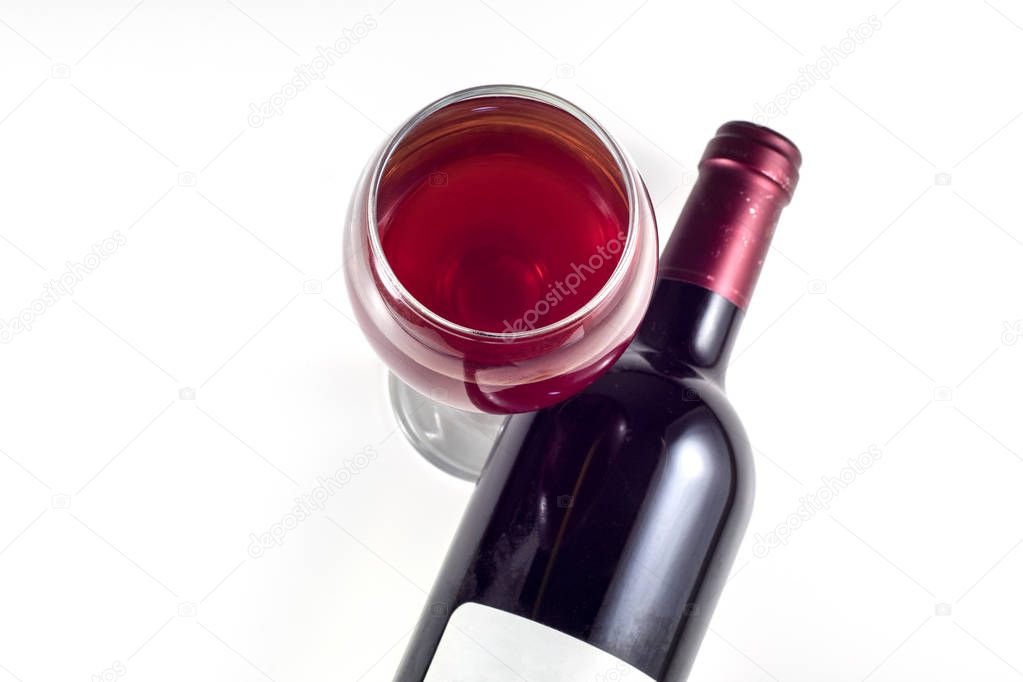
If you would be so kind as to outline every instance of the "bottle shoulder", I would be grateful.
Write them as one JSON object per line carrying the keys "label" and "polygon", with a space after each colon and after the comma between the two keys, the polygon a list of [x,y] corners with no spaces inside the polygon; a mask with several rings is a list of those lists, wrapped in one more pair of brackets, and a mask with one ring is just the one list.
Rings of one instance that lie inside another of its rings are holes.
{"label": "bottle shoulder", "polygon": [[704,408],[727,422],[730,427],[741,428],[741,424],[722,386],[716,378],[701,370],[673,360],[654,350],[641,347],[630,347],[610,370],[595,382],[593,388],[599,392],[612,393],[626,387],[632,387],[629,393],[641,398],[643,388],[655,393],[661,400],[654,405],[647,405],[664,412],[688,411],[697,407]]}
{"label": "bottle shoulder", "polygon": [[612,368],[575,399],[580,401],[574,413],[614,422],[631,449],[660,450],[663,457],[679,457],[701,452],[705,460],[738,472],[752,468],[751,450],[744,427],[722,388],[715,380],[697,369],[675,362],[652,350],[631,347]]}

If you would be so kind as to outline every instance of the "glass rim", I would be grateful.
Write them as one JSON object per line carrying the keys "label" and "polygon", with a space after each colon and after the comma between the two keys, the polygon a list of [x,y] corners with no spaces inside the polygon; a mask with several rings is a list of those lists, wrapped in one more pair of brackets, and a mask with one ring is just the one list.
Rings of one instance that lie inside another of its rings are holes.
{"label": "glass rim", "polygon": [[[597,121],[582,109],[558,95],[534,87],[513,85],[483,85],[460,90],[434,101],[409,118],[389,139],[373,168],[366,210],[371,252],[378,269],[404,302],[418,314],[445,330],[476,338],[509,342],[536,338],[570,327],[590,314],[617,289],[630,266],[637,247],[639,214],[637,202],[639,189],[634,176],[635,168],[621,146]],[[594,134],[615,161],[625,186],[629,214],[624,248],[614,270],[598,292],[581,307],[566,317],[543,326],[515,332],[493,332],[475,329],[459,324],[436,313],[410,293],[394,272],[383,250],[377,219],[377,201],[380,182],[387,165],[398,147],[415,127],[443,108],[455,103],[485,97],[510,97],[531,100],[552,106],[572,116]]]}

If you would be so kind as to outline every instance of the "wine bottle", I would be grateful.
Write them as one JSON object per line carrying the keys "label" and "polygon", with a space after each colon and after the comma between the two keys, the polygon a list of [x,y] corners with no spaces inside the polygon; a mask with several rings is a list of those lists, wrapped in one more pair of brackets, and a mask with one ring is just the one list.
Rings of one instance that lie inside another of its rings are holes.
{"label": "wine bottle", "polygon": [[541,411],[511,417],[487,462],[398,671],[396,680],[442,682],[469,680],[549,682],[633,680],[680,681],[686,678],[748,521],[752,502],[753,468],[747,436],[723,392],[725,367],[782,208],[791,200],[801,159],[798,149],[782,135],[751,123],[733,122],[722,126],[706,148],[697,181],[662,255],[652,303],[634,340],[614,366],[578,395]]}

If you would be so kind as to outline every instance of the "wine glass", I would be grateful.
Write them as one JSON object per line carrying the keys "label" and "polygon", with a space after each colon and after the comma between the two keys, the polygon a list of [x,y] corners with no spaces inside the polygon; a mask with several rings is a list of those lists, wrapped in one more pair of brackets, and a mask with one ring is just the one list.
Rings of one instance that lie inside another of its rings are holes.
{"label": "wine glass", "polygon": [[424,457],[449,473],[475,481],[507,414],[538,410],[581,391],[615,362],[635,333],[651,295],[656,266],[657,242],[654,212],[639,173],[624,151],[594,119],[570,102],[548,92],[521,86],[494,85],[470,88],[439,99],[408,119],[370,160],[351,199],[345,235],[346,283],[356,318],[374,349],[390,369],[390,400],[404,434]]}

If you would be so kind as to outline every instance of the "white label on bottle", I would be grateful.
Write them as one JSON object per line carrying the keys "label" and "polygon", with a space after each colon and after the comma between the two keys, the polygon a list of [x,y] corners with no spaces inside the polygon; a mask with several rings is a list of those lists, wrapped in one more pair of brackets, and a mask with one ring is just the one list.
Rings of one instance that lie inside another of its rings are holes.
{"label": "white label on bottle", "polygon": [[424,682],[655,682],[651,678],[630,665],[594,646],[551,628],[519,616],[479,604],[467,603],[456,609],[449,621]]}

